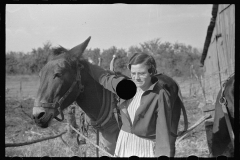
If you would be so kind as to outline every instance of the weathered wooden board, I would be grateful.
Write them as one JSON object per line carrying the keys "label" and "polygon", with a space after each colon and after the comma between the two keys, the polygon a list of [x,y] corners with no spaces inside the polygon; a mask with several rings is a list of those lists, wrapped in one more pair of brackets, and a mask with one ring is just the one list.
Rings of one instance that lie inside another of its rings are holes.
{"label": "weathered wooden board", "polygon": [[205,89],[207,101],[215,102],[218,92],[222,84],[231,74],[235,72],[235,16],[235,4],[220,4],[218,7],[218,12],[215,27],[211,38],[211,42],[209,46],[207,56],[204,62],[206,69],[204,76]]}

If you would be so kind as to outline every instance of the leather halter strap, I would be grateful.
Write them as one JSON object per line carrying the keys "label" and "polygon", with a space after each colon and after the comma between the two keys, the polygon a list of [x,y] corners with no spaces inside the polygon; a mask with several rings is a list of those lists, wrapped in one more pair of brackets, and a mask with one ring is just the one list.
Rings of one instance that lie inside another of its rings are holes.
{"label": "leather halter strap", "polygon": [[[76,84],[79,83],[78,89],[79,88],[76,98],[81,92],[85,91],[84,90],[84,87],[81,82],[81,79],[80,70],[84,68],[83,65],[79,64],[77,64],[78,68],[77,69],[77,73],[75,81],[73,82],[71,86],[68,90],[63,96],[64,97],[61,97],[59,101],[52,103],[44,103],[40,102],[41,104],[40,108],[41,107],[51,109],[57,109],[59,111],[60,115],[61,118],[55,117],[54,118],[59,121],[60,121],[60,122],[64,120],[64,115],[62,111],[61,106],[63,102],[66,98],[72,91]],[[44,104],[50,105],[49,104],[51,105],[49,106],[44,106]]]}

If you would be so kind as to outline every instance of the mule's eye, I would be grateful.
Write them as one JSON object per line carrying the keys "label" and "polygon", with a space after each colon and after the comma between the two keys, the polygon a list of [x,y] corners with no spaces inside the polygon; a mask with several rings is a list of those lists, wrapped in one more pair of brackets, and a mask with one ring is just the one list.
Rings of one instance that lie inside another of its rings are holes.
{"label": "mule's eye", "polygon": [[54,78],[58,77],[58,78],[62,76],[62,74],[60,73],[55,73],[54,76]]}

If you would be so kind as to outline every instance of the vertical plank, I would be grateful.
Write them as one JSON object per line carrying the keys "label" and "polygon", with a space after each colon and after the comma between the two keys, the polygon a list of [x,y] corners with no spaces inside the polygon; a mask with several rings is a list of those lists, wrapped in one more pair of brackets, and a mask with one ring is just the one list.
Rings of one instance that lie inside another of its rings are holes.
{"label": "vertical plank", "polygon": [[232,58],[232,54],[233,50],[232,51],[233,45],[232,47],[233,43],[232,44],[233,40],[232,42],[233,37],[232,32],[233,32],[232,23],[233,23],[232,10],[233,6],[230,6],[229,11],[228,15],[229,13],[229,43],[228,41],[229,45],[229,53],[227,54],[228,58],[228,68],[229,74],[233,73],[232,66],[231,62],[232,63],[233,62]]}
{"label": "vertical plank", "polygon": [[[213,38],[208,50],[207,58],[205,61],[206,69],[207,67],[204,77],[206,78],[204,79],[205,85],[206,97],[207,99],[205,100],[215,102],[216,93],[215,93],[218,88],[219,90],[219,83],[218,68],[218,64],[216,50],[216,43],[215,38]],[[216,31],[216,29],[215,28],[212,37],[215,37]]]}
{"label": "vertical plank", "polygon": [[217,42],[216,39],[213,45],[214,50],[213,53],[214,57],[213,61],[214,67],[213,66],[214,70],[214,74],[212,79],[213,79],[212,85],[213,87],[212,96],[213,94],[213,100],[215,104],[215,102],[217,97],[217,93],[220,88],[220,82],[219,67],[218,54],[217,43]]}
{"label": "vertical plank", "polygon": [[227,79],[227,77],[231,75],[234,71],[234,64],[235,60],[233,52],[235,52],[235,49],[234,50],[231,48],[235,48],[235,46],[236,45],[232,42],[235,40],[235,33],[233,36],[232,32],[236,32],[232,30],[232,23],[235,23],[235,21],[231,16],[235,15],[231,13],[235,6],[233,5],[229,5],[231,6],[226,6],[224,7],[228,7],[219,14],[220,19],[219,23],[220,31],[222,34],[222,42],[218,44],[218,48],[220,56],[221,66],[221,71],[226,71],[227,72],[221,73],[221,76],[222,82]]}
{"label": "vertical plank", "polygon": [[220,81],[221,85],[222,83],[226,78],[227,72],[227,58],[226,53],[228,52],[227,49],[228,48],[227,43],[227,36],[225,18],[223,13],[227,13],[225,11],[223,12],[221,12],[218,16],[217,26],[218,34],[221,35],[217,40],[217,56],[220,66],[219,64],[220,79],[221,83]]}
{"label": "vertical plank", "polygon": [[233,3],[230,7],[230,14],[229,16],[231,17],[230,26],[230,51],[229,60],[230,58],[229,63],[230,73],[231,75],[234,71],[235,65],[235,6]]}

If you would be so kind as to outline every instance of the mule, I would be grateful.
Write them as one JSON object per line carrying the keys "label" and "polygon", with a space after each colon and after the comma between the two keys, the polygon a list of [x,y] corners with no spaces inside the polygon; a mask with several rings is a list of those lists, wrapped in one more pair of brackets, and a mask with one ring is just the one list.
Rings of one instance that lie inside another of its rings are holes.
{"label": "mule", "polygon": [[215,112],[213,128],[212,139],[212,148],[211,146],[212,154],[211,156],[217,157],[216,156],[224,155],[229,156],[233,156],[233,149],[230,136],[227,122],[226,118],[225,118],[220,99],[223,97],[225,97],[227,104],[226,102],[227,113],[230,120],[230,124],[233,130],[234,124],[234,89],[235,77],[234,75],[228,79],[225,83],[225,90],[223,87],[219,92],[216,100],[215,107]]}
{"label": "mule", "polygon": [[[90,37],[79,45],[69,50],[62,47],[56,48],[53,55],[49,59],[46,65],[41,70],[39,74],[40,78],[40,83],[34,103],[32,116],[37,126],[44,128],[48,127],[50,125],[53,118],[59,121],[63,121],[64,116],[62,111],[75,101],[87,115],[91,120],[91,124],[95,128],[99,128],[100,137],[100,141],[103,145],[106,151],[113,155],[115,149],[116,143],[120,128],[113,114],[112,105],[115,104],[113,93],[103,87],[97,80],[93,78],[98,69],[103,70],[99,66],[91,64],[81,57],[88,44],[91,37]],[[177,128],[181,112],[181,108],[184,107],[182,103],[180,89],[176,82],[171,78],[163,74],[155,75],[163,85],[169,92],[173,98],[174,103],[172,121],[172,127],[171,131],[175,136],[177,133]],[[172,138],[172,140],[175,144],[176,137]],[[187,130],[187,122],[184,129]],[[95,66],[95,70],[91,69]],[[61,118],[56,117],[60,115]]]}
{"label": "mule", "polygon": [[[93,79],[89,72],[89,68],[88,67],[89,63],[85,60],[81,59],[81,56],[86,48],[89,42],[91,37],[90,37],[81,44],[73,48],[69,51],[62,47],[57,48],[54,53],[49,59],[47,63],[41,70],[39,74],[40,78],[40,85],[38,89],[36,98],[34,103],[32,116],[37,126],[44,128],[48,127],[53,118],[55,118],[60,121],[63,120],[64,115],[63,115],[62,111],[75,101],[93,122],[97,121],[100,113],[105,110],[101,108],[103,101],[103,90],[107,91],[108,98],[111,93],[107,90],[103,89],[103,87]],[[111,118],[103,127],[99,128],[100,136],[100,141],[108,152],[113,155],[115,148],[117,137],[120,130],[115,119],[116,118]],[[59,113],[62,119],[56,118]],[[84,91],[82,90],[84,85]]]}

